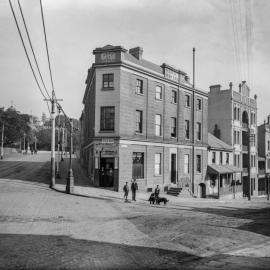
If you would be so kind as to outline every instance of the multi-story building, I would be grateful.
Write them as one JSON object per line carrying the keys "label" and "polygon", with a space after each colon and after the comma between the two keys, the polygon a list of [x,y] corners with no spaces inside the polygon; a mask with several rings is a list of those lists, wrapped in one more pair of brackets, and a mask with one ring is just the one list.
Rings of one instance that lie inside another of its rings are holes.
{"label": "multi-story building", "polygon": [[83,100],[84,108],[83,163],[87,169],[90,180],[95,186],[112,187],[117,191],[121,190],[126,181],[130,182],[132,178],[136,178],[140,190],[151,191],[157,184],[165,191],[172,186],[187,188],[196,196],[200,194],[199,185],[205,181],[207,162],[207,150],[208,128],[207,121],[208,113],[208,93],[199,89],[194,89],[186,73],[165,64],[159,66],[142,58],[143,50],[139,47],[127,50],[120,46],[108,45],[94,50],[95,60],[88,72],[85,94]]}
{"label": "multi-story building", "polygon": [[242,196],[242,187],[239,180],[236,181],[235,176],[237,173],[241,172],[241,169],[234,166],[233,163],[233,148],[210,133],[208,133],[208,146],[209,144],[208,153],[208,162],[206,188],[205,195],[209,197],[220,198],[220,197],[229,196],[234,197],[238,196]]}
{"label": "multi-story building", "polygon": [[257,130],[257,98],[256,94],[252,99],[250,96],[250,89],[244,80],[239,86],[238,91],[233,90],[233,86],[231,82],[228,90],[221,90],[221,85],[216,85],[210,86],[208,119],[209,131],[211,133],[233,147],[233,165],[241,169],[242,173],[236,173],[236,179],[242,183],[243,191],[243,196],[253,195],[258,195],[258,173]]}
{"label": "multi-story building", "polygon": [[259,178],[258,181],[258,192],[260,196],[269,192],[269,188],[266,186],[269,185],[270,173],[270,114],[267,118],[267,122],[263,121],[265,122],[259,126],[258,127],[258,145],[259,163],[258,161],[259,168],[258,173]]}

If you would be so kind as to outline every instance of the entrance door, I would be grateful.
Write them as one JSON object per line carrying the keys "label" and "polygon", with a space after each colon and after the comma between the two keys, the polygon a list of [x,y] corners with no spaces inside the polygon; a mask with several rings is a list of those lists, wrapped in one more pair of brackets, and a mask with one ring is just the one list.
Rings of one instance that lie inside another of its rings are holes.
{"label": "entrance door", "polygon": [[100,161],[100,186],[103,187],[113,187],[114,185],[114,158],[101,158]]}
{"label": "entrance door", "polygon": [[171,183],[172,183],[176,184],[176,155],[177,154],[173,153],[171,155]]}

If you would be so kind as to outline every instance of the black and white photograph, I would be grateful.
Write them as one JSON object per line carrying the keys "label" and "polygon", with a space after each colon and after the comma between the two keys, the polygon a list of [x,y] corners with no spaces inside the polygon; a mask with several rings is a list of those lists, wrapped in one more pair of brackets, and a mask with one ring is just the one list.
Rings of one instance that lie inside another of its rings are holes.
{"label": "black and white photograph", "polygon": [[208,270],[270,269],[270,49],[270,0],[0,0],[0,270],[61,270],[94,269],[115,270],[170,269]]}

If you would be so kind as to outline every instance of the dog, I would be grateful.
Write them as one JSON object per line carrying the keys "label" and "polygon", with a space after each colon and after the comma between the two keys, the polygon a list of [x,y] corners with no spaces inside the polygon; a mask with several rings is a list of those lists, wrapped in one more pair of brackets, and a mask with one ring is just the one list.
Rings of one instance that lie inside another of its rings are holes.
{"label": "dog", "polygon": [[154,204],[156,201],[156,197],[154,193],[150,193],[152,194],[150,195],[149,200],[150,204]]}
{"label": "dog", "polygon": [[164,197],[159,197],[157,198],[156,199],[156,204],[160,205],[159,204],[162,202],[164,203],[164,205],[168,204],[166,203],[170,201],[166,198]]}

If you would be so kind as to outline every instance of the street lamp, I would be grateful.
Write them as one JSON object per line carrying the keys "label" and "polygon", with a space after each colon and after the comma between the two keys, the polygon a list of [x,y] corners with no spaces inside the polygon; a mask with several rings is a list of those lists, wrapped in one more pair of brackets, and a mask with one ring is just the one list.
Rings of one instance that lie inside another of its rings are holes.
{"label": "street lamp", "polygon": [[73,122],[71,118],[70,121],[70,152],[69,165],[69,169],[67,179],[66,189],[66,193],[71,194],[74,192],[74,179],[72,167],[72,161],[73,143]]}

